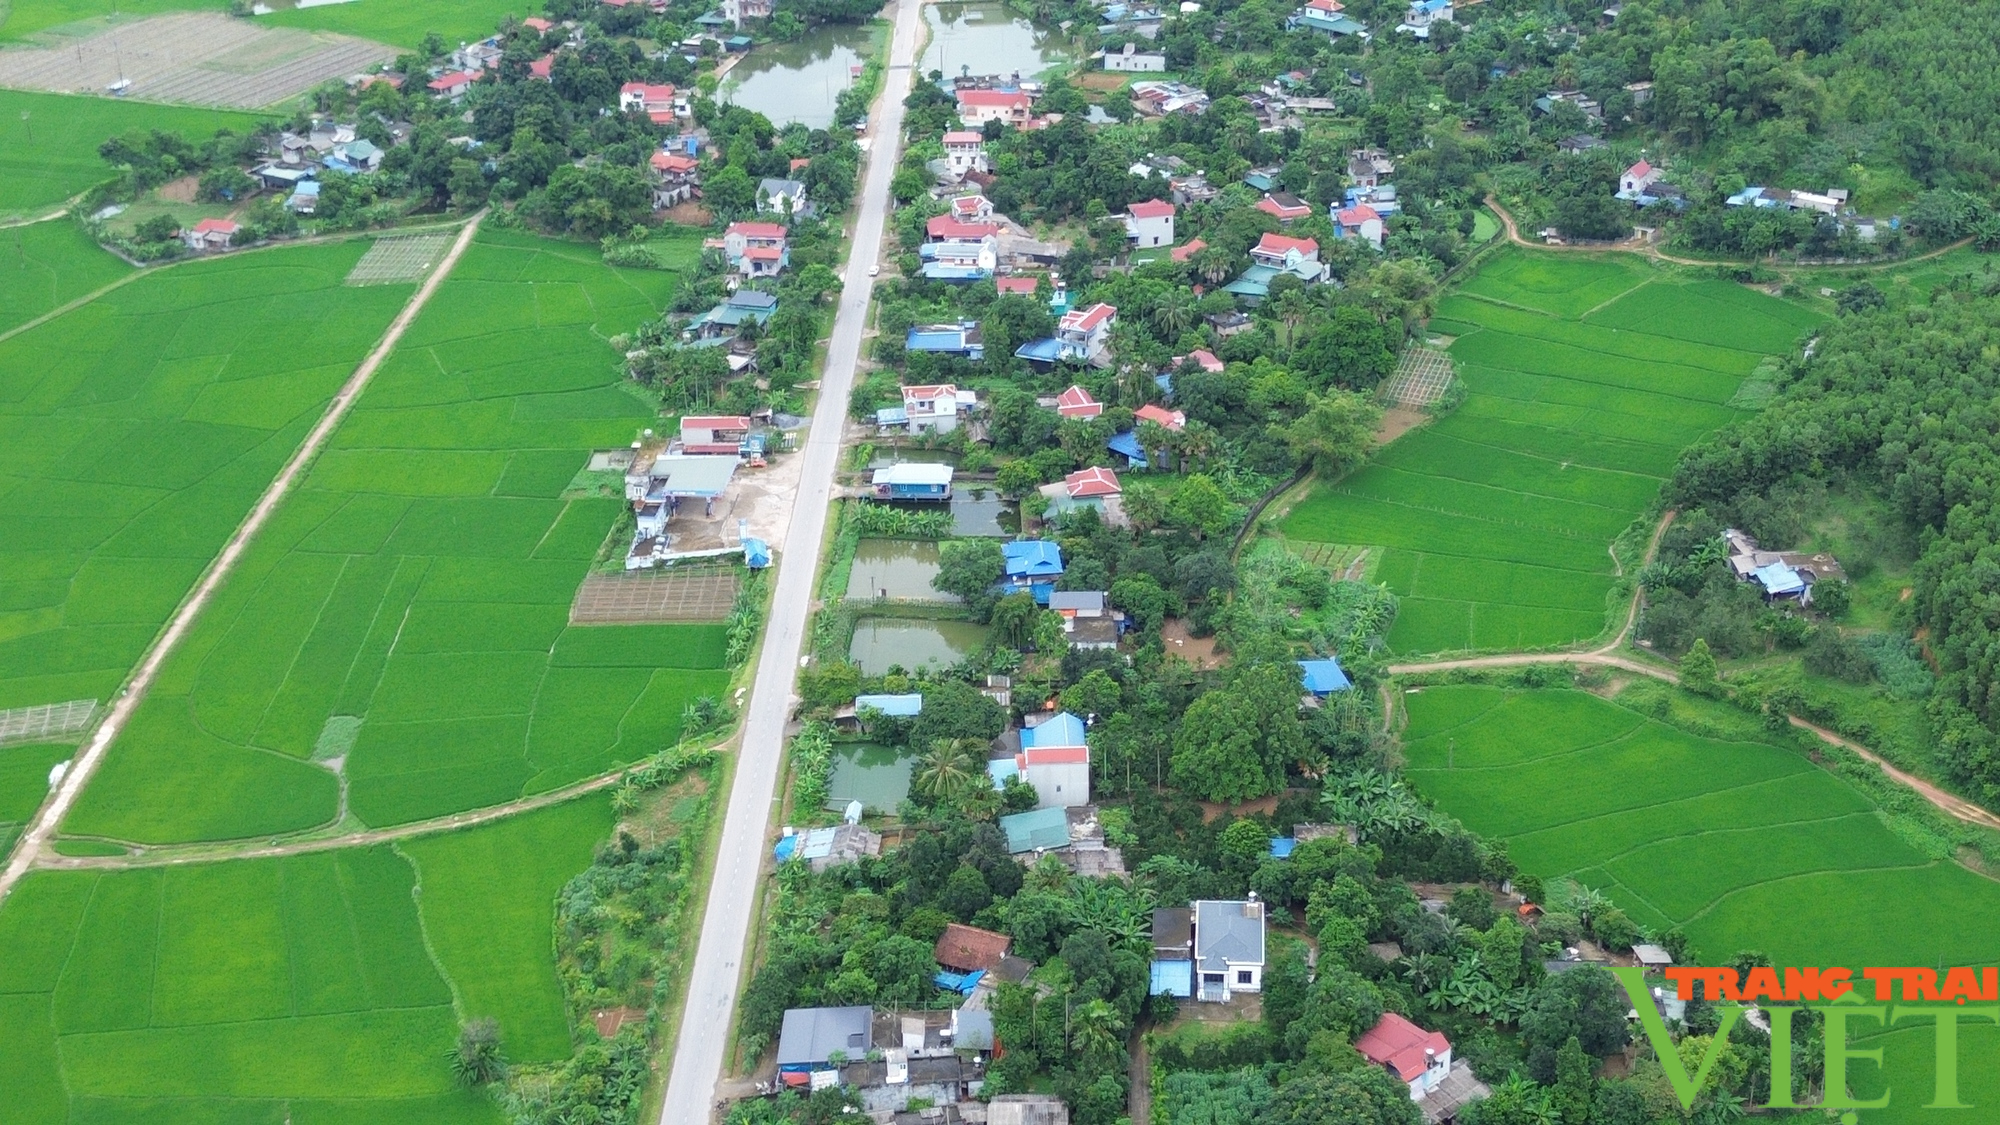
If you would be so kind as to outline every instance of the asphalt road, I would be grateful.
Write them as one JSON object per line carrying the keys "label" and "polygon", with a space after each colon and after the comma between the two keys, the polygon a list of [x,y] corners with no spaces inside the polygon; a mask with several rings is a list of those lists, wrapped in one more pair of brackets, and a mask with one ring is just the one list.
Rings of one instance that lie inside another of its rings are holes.
{"label": "asphalt road", "polygon": [[897,158],[920,20],[919,0],[898,0],[885,90],[878,105],[862,188],[856,196],[860,208],[819,397],[801,456],[805,458],[792,524],[777,559],[777,582],[762,652],[745,719],[744,733],[661,1118],[662,1125],[690,1125],[713,1118],[744,961],[753,905],[760,890],[784,739],[801,658],[844,425],[870,299],[870,267],[876,265]]}

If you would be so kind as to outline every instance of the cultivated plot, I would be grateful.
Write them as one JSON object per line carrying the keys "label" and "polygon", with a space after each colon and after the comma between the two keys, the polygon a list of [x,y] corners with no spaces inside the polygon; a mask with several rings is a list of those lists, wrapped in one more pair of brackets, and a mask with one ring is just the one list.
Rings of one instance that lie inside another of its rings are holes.
{"label": "cultivated plot", "polygon": [[0,344],[0,709],[111,698],[141,653],[322,412],[327,400],[379,337],[409,293],[408,288],[348,289],[339,283],[366,247],[358,243],[275,250],[177,266],[147,275]]}
{"label": "cultivated plot", "polygon": [[589,864],[592,847],[610,830],[609,801],[599,796],[455,834],[381,846],[282,858],[106,872],[43,872],[27,877],[0,909],[0,1123],[128,1121],[408,1125],[495,1125],[505,1119],[491,1098],[457,1084],[446,1060],[462,1019],[495,1018],[512,1061],[548,1062],[570,1054],[567,1017],[552,958],[552,904],[557,888]]}
{"label": "cultivated plot", "polygon": [[1507,842],[1510,857],[1525,871],[1546,878],[1569,876],[1604,891],[1643,927],[1681,926],[1709,963],[1752,948],[1792,965],[1989,964],[2000,956],[2000,885],[1947,861],[1932,861],[1897,835],[1866,796],[1793,750],[1760,743],[1703,739],[1580,691],[1453,686],[1406,695],[1408,777],[1473,831]]}
{"label": "cultivated plot", "polygon": [[1316,489],[1280,526],[1291,540],[1384,546],[1376,574],[1403,600],[1387,642],[1396,653],[1549,648],[1594,637],[1606,629],[1608,596],[1617,576],[1609,544],[1650,503],[1681,449],[1739,414],[1729,401],[1766,354],[1784,349],[1815,321],[1814,314],[1738,286],[1676,280],[1626,256],[1581,257],[1508,250],[1440,304],[1432,329],[1456,336],[1450,350],[1468,399],[1449,416],[1394,443],[1358,473]]}
{"label": "cultivated plot", "polygon": [[[338,32],[369,38],[407,48],[416,47],[427,33],[435,31],[449,43],[482,38],[493,33],[503,17],[532,14],[536,9],[507,0],[371,0],[301,7],[292,0],[273,0],[265,6],[276,10],[247,21],[258,26],[281,26]],[[0,8],[0,40],[19,40],[88,20],[88,30],[118,18],[199,9],[221,11],[229,6],[221,0],[12,0],[8,8]]]}
{"label": "cultivated plot", "polygon": [[383,238],[378,240],[354,267],[345,280],[345,284],[357,286],[398,283],[413,283],[422,281],[447,253],[455,237],[449,233]]}
{"label": "cultivated plot", "polygon": [[133,129],[177,131],[197,140],[209,137],[222,127],[246,133],[260,120],[252,114],[184,106],[158,105],[97,96],[79,96],[0,90],[0,218],[44,215],[61,208],[68,199],[115,175],[97,151],[105,140]]}
{"label": "cultivated plot", "polygon": [[131,274],[131,268],[95,244],[74,222],[57,220],[18,226],[0,231],[0,332],[6,332]]}
{"label": "cultivated plot", "polygon": [[[347,815],[372,826],[421,820],[549,790],[653,753],[677,738],[688,702],[723,691],[724,630],[714,625],[569,626],[569,608],[623,502],[612,498],[561,498],[594,449],[624,444],[656,418],[646,403],[626,392],[620,358],[604,340],[655,315],[676,282],[671,272],[609,270],[592,249],[487,232],[461,261],[169,664],[65,827],[65,832],[139,841],[245,838],[311,827]],[[350,748],[315,756],[333,722]]]}

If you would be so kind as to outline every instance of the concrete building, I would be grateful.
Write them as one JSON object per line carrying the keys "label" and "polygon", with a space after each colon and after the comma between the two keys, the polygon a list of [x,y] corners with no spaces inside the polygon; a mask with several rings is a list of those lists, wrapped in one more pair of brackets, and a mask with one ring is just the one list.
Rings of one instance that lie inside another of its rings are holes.
{"label": "concrete building", "polygon": [[1136,250],[1172,245],[1175,238],[1174,232],[1176,209],[1173,203],[1161,199],[1130,203],[1124,220],[1128,239]]}

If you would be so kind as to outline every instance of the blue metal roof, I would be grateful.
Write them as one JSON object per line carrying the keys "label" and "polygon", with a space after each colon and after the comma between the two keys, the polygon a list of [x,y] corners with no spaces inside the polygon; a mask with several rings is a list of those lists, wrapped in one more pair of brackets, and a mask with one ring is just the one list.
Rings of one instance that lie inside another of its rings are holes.
{"label": "blue metal roof", "polygon": [[1336,658],[1327,658],[1316,660],[1301,660],[1297,662],[1302,670],[1306,690],[1318,696],[1350,689],[1353,685]]}
{"label": "blue metal roof", "polygon": [[1777,562],[1758,568],[1753,573],[1768,595],[1777,595],[1799,593],[1805,589],[1806,584],[1793,568],[1782,562]]}
{"label": "blue metal roof", "polygon": [[1108,450],[1125,456],[1135,467],[1145,468],[1148,462],[1135,431],[1126,431],[1114,435],[1106,443]]}
{"label": "blue metal roof", "polygon": [[1081,719],[1069,712],[1061,712],[1036,726],[1022,731],[1022,745],[1024,749],[1039,749],[1055,747],[1072,747],[1086,745],[1085,726]]}
{"label": "blue metal roof", "polygon": [[1149,995],[1167,995],[1182,999],[1191,999],[1193,992],[1193,966],[1190,960],[1151,961],[1149,976]]}
{"label": "blue metal roof", "polygon": [[1296,839],[1288,837],[1279,837],[1270,840],[1269,851],[1271,857],[1279,859],[1288,859],[1292,854],[1296,846]]}
{"label": "blue metal roof", "polygon": [[763,540],[755,537],[742,540],[746,566],[751,569],[762,569],[771,566],[771,554],[768,544]]}
{"label": "blue metal roof", "polygon": [[1014,353],[1016,357],[1036,362],[1052,363],[1061,357],[1061,342],[1053,338],[1041,338],[1022,345]]}
{"label": "blue metal roof", "polygon": [[1006,836],[1010,853],[1017,854],[1034,850],[1066,847],[1071,841],[1066,808],[1055,807],[999,817],[999,826]]}
{"label": "blue metal roof", "polygon": [[797,849],[800,838],[796,835],[790,835],[784,837],[777,842],[774,848],[774,857],[780,862],[789,860]]}
{"label": "blue metal roof", "polygon": [[908,420],[906,408],[902,406],[883,407],[876,411],[876,421],[879,426],[895,426],[907,424]]}
{"label": "blue metal roof", "polygon": [[1012,757],[991,759],[987,765],[987,772],[996,790],[1004,790],[1007,782],[1019,776],[1018,762]]}
{"label": "blue metal roof", "polygon": [[1009,577],[1053,577],[1063,573],[1063,563],[1059,546],[1055,543],[1042,540],[1028,540],[1002,543],[1005,572]]}
{"label": "blue metal roof", "polygon": [[857,708],[869,707],[891,717],[905,718],[914,717],[921,713],[923,697],[921,693],[877,694],[857,696],[854,702]]}
{"label": "blue metal roof", "polygon": [[1307,690],[1320,695],[1350,689],[1353,685],[1336,658],[1297,661],[1302,671],[1304,683]]}
{"label": "blue metal roof", "polygon": [[964,974],[948,971],[941,971],[934,976],[934,983],[940,988],[968,996],[972,994],[985,974],[985,970],[976,970]]}

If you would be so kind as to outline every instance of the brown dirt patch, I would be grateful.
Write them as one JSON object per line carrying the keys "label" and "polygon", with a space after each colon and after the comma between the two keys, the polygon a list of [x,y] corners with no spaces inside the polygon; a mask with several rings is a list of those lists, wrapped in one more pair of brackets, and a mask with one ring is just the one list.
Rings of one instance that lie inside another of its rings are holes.
{"label": "brown dirt patch", "polygon": [[570,622],[575,625],[678,622],[719,622],[727,619],[737,593],[739,581],[734,573],[677,573],[671,571],[627,576],[594,575],[584,580],[571,607]]}
{"label": "brown dirt patch", "polygon": [[1123,88],[1131,80],[1128,74],[1118,72],[1092,71],[1071,80],[1085,89],[1100,91],[1113,91]]}
{"label": "brown dirt patch", "polygon": [[616,1036],[621,1028],[629,1024],[643,1024],[647,1016],[643,1009],[627,1006],[593,1010],[592,1020],[600,1036],[607,1040]]}
{"label": "brown dirt patch", "polygon": [[1207,802],[1201,802],[1204,823],[1213,822],[1226,814],[1241,817],[1259,814],[1274,815],[1279,801],[1279,795],[1272,795],[1257,800],[1233,804],[1223,804]]}
{"label": "brown dirt patch", "polygon": [[200,179],[192,174],[163,184],[156,189],[156,193],[160,200],[184,204],[195,203]]}
{"label": "brown dirt patch", "polygon": [[1410,431],[1429,422],[1430,416],[1421,411],[1398,407],[1386,409],[1375,436],[1376,444],[1382,446],[1391,443]]}
{"label": "brown dirt patch", "polygon": [[1222,660],[1216,653],[1216,639],[1212,636],[1204,638],[1192,637],[1184,621],[1178,618],[1168,618],[1163,623],[1161,631],[1166,653],[1186,659],[1199,669],[1208,669],[1220,666]]}
{"label": "brown dirt patch", "polygon": [[670,223],[686,226],[704,228],[711,226],[713,222],[713,214],[703,205],[691,200],[660,212],[660,217]]}

